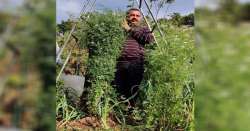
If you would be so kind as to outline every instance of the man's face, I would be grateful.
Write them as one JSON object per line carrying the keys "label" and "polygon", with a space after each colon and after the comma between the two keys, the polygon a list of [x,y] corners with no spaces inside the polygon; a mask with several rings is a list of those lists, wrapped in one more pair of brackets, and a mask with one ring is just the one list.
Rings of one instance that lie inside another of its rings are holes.
{"label": "man's face", "polygon": [[141,18],[141,13],[139,11],[134,10],[130,11],[130,13],[128,15],[128,22],[132,25],[138,26],[140,24]]}

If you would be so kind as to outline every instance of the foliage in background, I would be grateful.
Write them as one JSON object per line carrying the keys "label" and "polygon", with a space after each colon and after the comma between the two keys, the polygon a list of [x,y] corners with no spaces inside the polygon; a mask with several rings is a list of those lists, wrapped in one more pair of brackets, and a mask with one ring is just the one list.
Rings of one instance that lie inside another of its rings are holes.
{"label": "foliage in background", "polygon": [[250,3],[248,2],[243,4],[238,2],[238,0],[222,0],[218,2],[219,7],[215,11],[218,16],[219,14],[220,19],[226,22],[228,22],[234,25],[236,24],[236,25],[241,22],[248,21],[250,21],[250,17],[249,13],[250,7]]}
{"label": "foliage in background", "polygon": [[[55,5],[55,1],[47,0],[42,1],[34,0],[25,0],[22,4],[16,15],[12,15],[10,12],[10,16],[9,22],[16,21],[13,27],[10,38],[6,43],[7,47],[13,52],[17,54],[13,59],[16,59],[15,68],[17,68],[12,70],[9,75],[13,75],[12,72],[16,73],[22,77],[25,83],[19,96],[16,96],[18,102],[21,101],[27,97],[29,98],[29,102],[23,104],[19,108],[23,110],[24,115],[15,120],[25,124],[15,125],[11,125],[21,128],[36,130],[55,130],[55,64],[54,59],[55,45],[52,43],[55,43],[55,13],[54,9]],[[22,117],[29,117],[33,118],[32,121],[23,119]],[[19,85],[15,85],[17,89],[20,88]],[[16,114],[14,110],[13,115]],[[28,92],[24,91],[28,89]],[[26,97],[21,97],[24,95]]]}
{"label": "foliage in background", "polygon": [[168,18],[161,18],[157,20],[161,23],[162,21],[163,23],[167,22],[167,23],[171,22],[172,25],[175,25],[179,27],[184,25],[193,26],[194,26],[194,13],[193,13],[183,16],[182,17],[180,13],[176,13],[176,12],[172,14],[171,13],[171,18],[167,19]]}
{"label": "foliage in background", "polygon": [[240,8],[239,19],[242,21],[250,21],[250,14],[249,16],[250,8],[250,3],[245,3],[247,4],[242,4]]}
{"label": "foliage in background", "polygon": [[58,24],[57,25],[57,33],[64,33],[71,30],[72,27],[74,23],[74,22],[69,20],[67,21],[62,21],[62,23]]}
{"label": "foliage in background", "polygon": [[6,30],[6,26],[10,17],[11,16],[6,13],[0,12],[0,20],[1,18],[0,25],[0,32],[1,34],[4,30],[5,28]]}
{"label": "foliage in background", "polygon": [[[247,130],[250,128],[248,123],[250,118],[247,112],[249,111],[249,96],[247,92],[249,92],[249,87],[248,89],[249,82],[246,78],[250,77],[250,74],[248,70],[249,66],[249,54],[247,49],[249,45],[248,38],[249,32],[243,29],[243,27],[239,28],[235,28],[222,23],[223,28],[222,26],[219,30],[218,27],[202,27],[199,32],[201,40],[200,45],[201,44],[199,52],[199,64],[196,70],[200,72],[197,76],[197,86],[200,87],[197,91],[196,103],[197,129],[210,130],[243,130],[241,131]],[[238,38],[235,38],[235,34],[237,34]]]}
{"label": "foliage in background", "polygon": [[[196,71],[197,73],[195,78],[196,82],[195,109],[196,130],[211,131],[211,130],[218,131],[224,130],[231,131],[248,131],[250,128],[249,124],[250,120],[249,110],[250,106],[249,87],[249,78],[250,74],[249,67],[250,63],[249,44],[250,46],[249,39],[250,33],[248,29],[250,26],[249,22],[241,25],[242,20],[238,19],[237,15],[231,13],[232,10],[227,10],[227,8],[235,8],[235,4],[224,4],[220,8],[222,12],[209,10],[200,9],[196,11],[196,31],[197,33],[196,38],[198,50],[196,62]],[[240,23],[235,27],[235,21],[231,21],[220,17],[224,12]],[[243,12],[245,13],[249,15],[249,12]],[[226,5],[231,7],[225,7]],[[246,6],[247,4],[241,5]]]}

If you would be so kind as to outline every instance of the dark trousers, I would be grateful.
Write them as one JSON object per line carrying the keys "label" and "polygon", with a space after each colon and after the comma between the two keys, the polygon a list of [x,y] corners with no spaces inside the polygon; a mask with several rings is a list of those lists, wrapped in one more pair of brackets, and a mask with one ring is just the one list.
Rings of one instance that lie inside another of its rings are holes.
{"label": "dark trousers", "polygon": [[[122,58],[118,59],[116,67],[115,78],[114,82],[115,86],[116,87],[119,94],[124,96],[127,98],[132,97],[130,96],[136,95],[130,101],[131,106],[134,106],[135,103],[138,95],[138,92],[139,86],[142,80],[144,71],[144,60],[143,58],[133,59],[120,59]],[[137,95],[134,94],[137,93]]]}

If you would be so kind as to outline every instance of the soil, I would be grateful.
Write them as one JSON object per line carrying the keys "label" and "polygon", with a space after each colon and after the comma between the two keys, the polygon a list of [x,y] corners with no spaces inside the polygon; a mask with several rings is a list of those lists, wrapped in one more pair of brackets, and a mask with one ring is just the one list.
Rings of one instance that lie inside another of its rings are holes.
{"label": "soil", "polygon": [[[86,131],[99,130],[103,129],[101,122],[101,120],[96,117],[90,116],[89,117],[85,117],[81,119],[77,120],[67,121],[69,122],[58,121],[56,122],[57,128],[58,131],[65,130],[63,129],[70,130],[82,130]],[[118,125],[119,127],[119,124],[110,118],[108,118],[108,126],[113,129],[118,130],[119,130]]]}

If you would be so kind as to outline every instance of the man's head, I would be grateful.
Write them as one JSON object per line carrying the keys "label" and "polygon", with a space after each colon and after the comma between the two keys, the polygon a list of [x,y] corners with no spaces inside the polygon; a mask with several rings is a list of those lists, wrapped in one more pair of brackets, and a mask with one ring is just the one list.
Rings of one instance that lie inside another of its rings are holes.
{"label": "man's head", "polygon": [[137,8],[132,8],[128,10],[127,13],[126,19],[127,19],[129,25],[132,26],[136,26],[140,25],[141,19],[141,13],[139,9]]}

